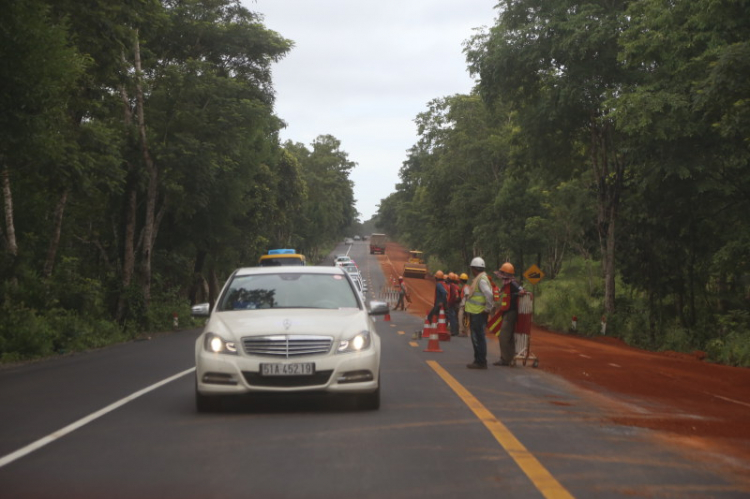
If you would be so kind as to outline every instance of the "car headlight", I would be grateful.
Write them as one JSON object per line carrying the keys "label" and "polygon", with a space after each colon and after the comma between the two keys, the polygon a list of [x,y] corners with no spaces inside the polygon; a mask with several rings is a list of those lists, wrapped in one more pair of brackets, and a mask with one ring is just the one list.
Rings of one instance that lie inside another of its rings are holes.
{"label": "car headlight", "polygon": [[211,333],[207,333],[204,340],[204,347],[208,352],[215,353],[219,353],[237,355],[237,348],[234,342],[227,341],[218,335]]}
{"label": "car headlight", "polygon": [[339,345],[337,349],[337,353],[357,352],[365,350],[369,348],[371,344],[371,337],[369,331],[362,331],[351,338],[340,340]]}

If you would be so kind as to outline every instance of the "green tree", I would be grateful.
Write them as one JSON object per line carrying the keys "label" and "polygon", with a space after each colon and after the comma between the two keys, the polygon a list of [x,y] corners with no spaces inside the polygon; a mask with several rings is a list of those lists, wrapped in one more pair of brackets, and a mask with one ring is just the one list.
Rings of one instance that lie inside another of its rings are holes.
{"label": "green tree", "polygon": [[619,128],[630,136],[634,152],[642,163],[642,174],[632,188],[637,194],[634,205],[627,207],[625,222],[630,229],[622,259],[626,279],[647,292],[651,309],[652,341],[658,344],[657,330],[676,317],[683,328],[705,332],[702,326],[711,314],[746,306],[747,287],[741,284],[750,270],[746,243],[750,232],[747,219],[750,180],[748,139],[750,135],[750,108],[748,104],[750,68],[750,6],[743,2],[680,1],[672,2],[644,0],[631,4],[627,14],[631,22],[623,33],[621,57],[634,76],[633,83],[611,100]]}
{"label": "green tree", "polygon": [[27,2],[2,2],[3,15],[0,24],[0,106],[3,110],[0,120],[0,161],[4,206],[4,227],[3,236],[6,252],[13,262],[19,253],[13,199],[12,176],[35,176],[65,154],[65,138],[67,130],[63,126],[67,101],[84,67],[84,60],[69,42],[65,25],[54,21],[45,1],[32,0]]}
{"label": "green tree", "polygon": [[300,233],[304,242],[304,250],[312,261],[317,261],[321,249],[327,244],[344,235],[344,231],[357,219],[357,213],[354,205],[353,184],[349,176],[356,164],[348,159],[348,154],[341,149],[341,141],[330,135],[320,135],[312,142],[312,151],[300,143],[287,142],[284,148],[296,157],[300,164],[307,191],[298,220],[294,225],[300,228]]}
{"label": "green tree", "polygon": [[512,104],[524,132],[532,136],[545,139],[548,148],[557,144],[567,144],[562,152],[570,152],[570,144],[577,144],[584,148],[591,182],[597,196],[597,226],[600,242],[605,288],[605,308],[609,313],[615,310],[615,266],[616,228],[625,177],[630,161],[606,103],[608,98],[617,93],[628,80],[628,75],[618,57],[618,37],[624,26],[622,15],[628,2],[607,0],[582,2],[567,0],[523,0],[501,2],[502,8],[497,24],[487,33],[476,36],[466,50],[470,71],[480,77],[479,91],[489,105],[501,99]]}

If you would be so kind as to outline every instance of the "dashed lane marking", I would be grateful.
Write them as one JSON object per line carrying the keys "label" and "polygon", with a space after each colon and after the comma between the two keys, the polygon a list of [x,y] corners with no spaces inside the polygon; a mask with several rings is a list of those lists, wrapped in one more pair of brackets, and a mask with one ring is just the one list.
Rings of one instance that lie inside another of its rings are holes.
{"label": "dashed lane marking", "polygon": [[474,413],[527,476],[546,499],[572,499],[573,497],[551,474],[520,442],[501,421],[497,418],[477,399],[442,367],[436,361],[427,361],[428,364],[453,390]]}
{"label": "dashed lane marking", "polygon": [[613,367],[620,368],[621,368],[621,366],[617,364],[613,363],[612,363],[607,364]]}
{"label": "dashed lane marking", "polygon": [[415,347],[419,347],[419,344],[418,343],[414,341],[410,341],[409,344],[410,346]]}

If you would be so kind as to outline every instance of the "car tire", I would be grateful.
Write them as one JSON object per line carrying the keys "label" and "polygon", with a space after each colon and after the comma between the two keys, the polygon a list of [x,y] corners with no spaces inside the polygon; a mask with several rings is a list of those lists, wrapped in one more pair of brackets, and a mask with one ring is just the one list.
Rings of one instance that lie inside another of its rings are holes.
{"label": "car tire", "polygon": [[380,407],[380,383],[378,383],[378,388],[373,392],[357,395],[356,403],[358,409],[370,411],[378,410]]}
{"label": "car tire", "polygon": [[196,408],[197,412],[202,413],[206,413],[217,412],[221,410],[222,406],[222,398],[219,396],[208,396],[200,394],[197,388],[197,379],[196,381],[195,398],[196,404]]}

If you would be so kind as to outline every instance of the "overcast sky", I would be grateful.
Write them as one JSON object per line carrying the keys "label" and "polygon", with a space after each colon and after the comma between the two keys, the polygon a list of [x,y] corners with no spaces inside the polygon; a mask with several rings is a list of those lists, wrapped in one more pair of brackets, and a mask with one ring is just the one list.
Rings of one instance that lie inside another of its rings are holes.
{"label": "overcast sky", "polygon": [[295,46],[284,59],[273,66],[273,81],[276,92],[276,114],[288,124],[280,137],[309,146],[318,135],[330,134],[341,141],[341,147],[357,165],[352,174],[357,209],[363,223],[374,215],[381,200],[393,192],[399,180],[398,173],[407,156],[407,150],[417,142],[415,119],[432,99],[470,92],[474,84],[468,73],[462,44],[473,35],[475,28],[492,26],[496,17],[495,0],[242,0],[247,9],[264,14],[266,26],[294,42]]}

